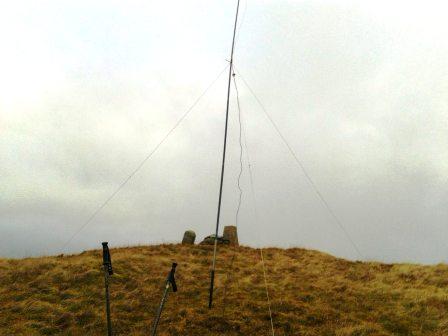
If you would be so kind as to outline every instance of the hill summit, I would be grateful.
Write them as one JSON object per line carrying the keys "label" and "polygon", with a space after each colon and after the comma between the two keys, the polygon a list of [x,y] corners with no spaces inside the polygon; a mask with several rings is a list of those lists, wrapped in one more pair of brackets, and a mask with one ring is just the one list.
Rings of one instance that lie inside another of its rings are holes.
{"label": "hill summit", "polygon": [[[430,266],[352,262],[336,258],[320,252],[296,248],[292,249],[266,248],[264,252],[267,280],[276,335],[339,336],[390,335],[448,335],[448,265]],[[112,259],[115,273],[110,280],[112,321],[115,335],[148,335],[156,308],[160,302],[165,279],[173,260],[179,264],[176,275],[179,291],[169,295],[160,323],[158,335],[271,335],[269,314],[259,250],[254,248],[221,246],[218,257],[214,307],[208,310],[209,270],[212,252],[211,246],[159,245],[111,249]],[[76,255],[20,259],[0,259],[0,335],[104,335],[106,331],[101,251],[95,250]]]}

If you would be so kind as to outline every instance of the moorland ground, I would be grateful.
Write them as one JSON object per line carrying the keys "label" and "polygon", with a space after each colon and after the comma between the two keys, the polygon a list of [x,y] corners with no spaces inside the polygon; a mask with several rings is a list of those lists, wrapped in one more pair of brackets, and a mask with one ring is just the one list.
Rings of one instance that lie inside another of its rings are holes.
{"label": "moorland ground", "polygon": [[[448,265],[427,266],[404,264],[385,264],[370,262],[351,262],[315,251],[295,248],[291,249],[265,248],[264,253],[269,291],[276,335],[338,336],[391,335],[448,335]],[[160,245],[111,249],[115,275],[111,278],[112,320],[116,335],[148,335],[155,311],[160,301],[165,279],[173,260],[179,264],[176,275],[179,291],[169,296],[160,324],[158,335],[270,335],[270,322],[259,249],[255,248],[222,246],[219,251],[214,308],[210,311],[207,306],[208,300],[209,272],[212,250],[209,246]],[[100,250],[75,255],[19,259],[0,259],[0,335],[105,335],[104,283]]]}

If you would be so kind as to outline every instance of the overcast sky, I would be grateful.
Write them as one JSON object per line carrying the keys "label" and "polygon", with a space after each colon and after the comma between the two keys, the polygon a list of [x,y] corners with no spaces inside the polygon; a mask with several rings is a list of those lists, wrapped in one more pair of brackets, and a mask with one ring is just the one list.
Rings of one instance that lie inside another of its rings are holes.
{"label": "overcast sky", "polygon": [[[235,1],[76,1],[0,1],[0,256],[12,257],[73,252],[100,247],[100,241],[109,240],[111,246],[180,241],[184,230],[195,229],[199,239],[214,232],[222,151],[227,74],[223,74],[203,99],[129,183],[63,250],[62,246],[144,158],[150,152],[228,63]],[[448,22],[446,18],[448,7],[445,1],[332,1],[242,0],[235,60],[236,67],[260,99],[366,260],[436,263],[448,261]],[[247,145],[244,150],[242,179],[243,201],[238,225],[241,243],[253,246],[309,247],[352,259],[360,258],[346,236],[324,208],[297,165],[239,76],[237,78]],[[239,159],[237,112],[234,90],[231,101],[228,158],[223,200],[222,226],[235,224]],[[251,192],[247,162],[251,161],[255,194]]]}

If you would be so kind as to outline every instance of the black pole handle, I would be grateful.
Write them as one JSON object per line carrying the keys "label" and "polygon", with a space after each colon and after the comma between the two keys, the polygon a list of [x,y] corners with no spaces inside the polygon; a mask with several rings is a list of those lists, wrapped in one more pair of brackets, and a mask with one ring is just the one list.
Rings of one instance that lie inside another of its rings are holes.
{"label": "black pole handle", "polygon": [[172,266],[172,267],[167,279],[168,282],[171,283],[172,288],[173,292],[175,292],[177,291],[177,287],[174,276],[175,275],[175,271],[177,266],[177,263],[173,263]]}
{"label": "black pole handle", "polygon": [[102,243],[103,249],[103,265],[107,267],[107,270],[109,275],[113,275],[113,271],[111,257],[110,252],[108,246],[108,242],[104,242]]}

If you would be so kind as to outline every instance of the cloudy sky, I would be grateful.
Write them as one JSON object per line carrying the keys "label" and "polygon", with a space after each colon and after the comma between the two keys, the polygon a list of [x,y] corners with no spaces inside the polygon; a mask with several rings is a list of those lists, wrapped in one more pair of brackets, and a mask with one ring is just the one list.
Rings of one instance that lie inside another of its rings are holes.
{"label": "cloudy sky", "polygon": [[[185,229],[195,229],[199,239],[214,231],[222,150],[227,74],[222,75],[200,102],[121,192],[67,245],[69,239],[158,143],[228,63],[235,1],[54,1],[0,1],[0,256],[11,257],[75,252],[98,247],[106,239],[113,246],[179,241]],[[317,249],[354,260],[359,257],[349,240],[324,207],[241,78],[249,83],[366,260],[436,263],[448,261],[448,24],[446,17],[448,6],[444,1],[332,1],[242,0],[235,60],[245,136],[242,207],[238,223],[241,243],[256,246],[297,246]],[[222,225],[234,225],[238,196],[239,146],[236,101],[232,93],[227,169],[225,178]],[[252,195],[248,169],[250,161],[255,189]]]}

